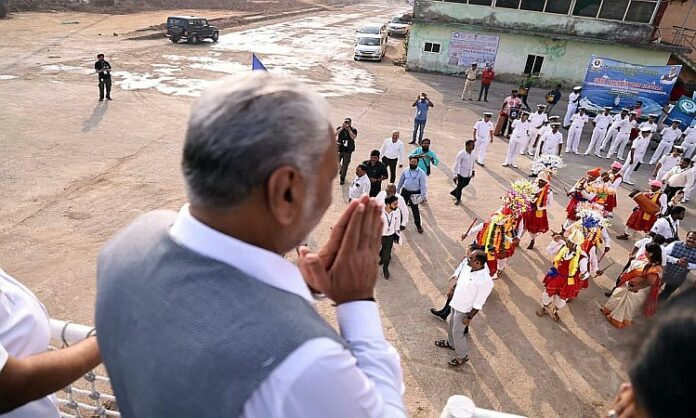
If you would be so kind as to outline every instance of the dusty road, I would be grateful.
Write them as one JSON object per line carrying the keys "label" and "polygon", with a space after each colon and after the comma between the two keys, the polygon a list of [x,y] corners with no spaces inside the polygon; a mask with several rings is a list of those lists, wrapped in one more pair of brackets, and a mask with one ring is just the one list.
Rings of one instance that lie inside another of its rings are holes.
{"label": "dusty road", "polygon": [[[492,212],[510,181],[528,173],[530,160],[522,157],[519,170],[500,168],[508,144],[498,138],[490,148],[486,166],[465,191],[465,204],[455,208],[449,195],[452,163],[482,111],[497,107],[510,86],[494,84],[489,107],[459,101],[460,78],[406,72],[390,62],[403,51],[402,40],[390,39],[387,59],[381,63],[356,63],[351,59],[354,28],[365,21],[382,20],[405,10],[404,3],[372,3],[226,31],[218,44],[172,45],[165,40],[127,41],[111,35],[162,22],[162,13],[121,16],[74,14],[24,14],[0,23],[4,43],[0,47],[0,193],[0,266],[27,284],[44,301],[52,316],[91,324],[95,289],[95,258],[104,242],[137,215],[155,208],[176,209],[185,201],[178,166],[185,125],[191,102],[206,84],[228,73],[249,71],[250,52],[256,52],[271,71],[301,78],[329,97],[337,125],[344,116],[352,117],[359,133],[354,162],[362,161],[395,128],[408,140],[412,126],[412,100],[423,90],[436,103],[425,130],[442,162],[429,178],[429,202],[422,208],[425,233],[419,236],[411,225],[405,235],[404,244],[395,249],[391,280],[379,282],[378,296],[387,336],[403,357],[408,412],[415,417],[436,417],[450,394],[462,393],[472,397],[479,406],[537,417],[595,417],[625,376],[633,345],[642,332],[640,325],[620,332],[609,326],[598,310],[605,299],[602,293],[610,286],[624,262],[630,243],[616,242],[607,258],[618,262],[563,312],[561,325],[534,315],[542,290],[540,281],[550,262],[540,249],[519,251],[472,328],[471,364],[457,371],[448,368],[449,353],[436,348],[432,341],[445,335],[445,324],[428,314],[429,307],[441,304],[448,279],[464,252],[459,236],[474,217],[483,218]],[[552,182],[558,198],[552,208],[552,225],[562,223],[566,201],[561,192],[592,165],[608,166],[609,160],[568,156],[569,166]],[[97,80],[91,70],[96,52],[104,52],[114,68],[114,102],[97,103]],[[315,243],[323,243],[330,225],[347,203],[347,188],[336,184],[331,208],[313,236]],[[622,188],[612,231],[620,231],[633,205]],[[542,102],[544,92],[533,88],[529,104]],[[645,168],[634,179],[639,186],[647,179]],[[331,306],[322,303],[320,310],[331,318]],[[537,244],[542,250],[550,238],[543,236]],[[79,24],[61,24],[75,19]]]}

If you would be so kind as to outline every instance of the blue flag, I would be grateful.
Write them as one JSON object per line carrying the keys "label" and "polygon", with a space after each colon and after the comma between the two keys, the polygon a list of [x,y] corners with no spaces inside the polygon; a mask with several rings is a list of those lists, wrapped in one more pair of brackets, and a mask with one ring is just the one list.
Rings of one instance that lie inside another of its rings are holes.
{"label": "blue flag", "polygon": [[255,54],[252,54],[252,71],[256,71],[259,70],[263,71],[267,71],[266,67],[262,64],[262,62],[257,58]]}

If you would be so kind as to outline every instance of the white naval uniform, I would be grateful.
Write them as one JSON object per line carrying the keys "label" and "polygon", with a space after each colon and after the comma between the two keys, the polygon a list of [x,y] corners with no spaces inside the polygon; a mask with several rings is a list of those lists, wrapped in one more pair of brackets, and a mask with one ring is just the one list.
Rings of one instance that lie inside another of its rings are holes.
{"label": "white naval uniform", "polygon": [[593,130],[591,140],[584,154],[585,155],[589,155],[592,151],[597,155],[599,152],[601,144],[606,135],[608,129],[613,119],[611,115],[606,115],[602,113],[596,116],[593,121],[595,126]]}
{"label": "white naval uniform", "polygon": [[563,137],[562,132],[558,131],[554,134],[552,130],[550,130],[543,135],[540,140],[540,151],[539,151],[541,155],[559,155],[558,146],[563,144]]}
{"label": "white naval uniform", "polygon": [[524,153],[524,148],[529,141],[529,133],[530,124],[529,120],[524,122],[520,119],[516,119],[512,124],[512,128],[513,130],[509,142],[507,155],[503,165],[512,165],[516,168],[516,159],[518,155]]}
{"label": "white naval uniform", "polygon": [[620,157],[628,142],[632,125],[628,117],[621,119],[618,125],[618,129],[619,131],[614,140],[612,141],[610,149],[607,155],[607,158],[611,158],[618,150],[618,156]]}
{"label": "white naval uniform", "polygon": [[533,156],[536,159],[539,155],[540,149],[541,139],[547,132],[551,132],[552,130],[551,126],[547,123],[539,129],[536,136],[540,138],[535,148],[533,143],[536,141],[536,137],[532,137],[530,144],[530,151],[532,152],[527,155]]}
{"label": "white naval uniform", "polygon": [[660,169],[657,173],[655,177],[656,179],[660,179],[669,171],[674,167],[678,165],[681,159],[680,155],[676,157],[671,153],[670,153],[663,156],[658,162],[660,165]]}
{"label": "white naval uniform", "polygon": [[[613,116],[612,121],[605,137],[602,142],[600,146],[599,151],[603,151],[611,144],[618,133],[619,125],[622,119],[621,115],[620,113]],[[625,117],[628,118],[628,116]]]}
{"label": "white naval uniform", "polygon": [[649,164],[654,164],[665,154],[669,153],[672,149],[675,141],[682,136],[682,132],[679,128],[675,129],[671,127],[666,127],[661,132],[662,137],[658,146],[651,158]]}
{"label": "white naval uniform", "polygon": [[683,134],[685,137],[681,144],[682,147],[684,147],[684,151],[683,156],[687,158],[692,158],[693,154],[696,149],[696,127],[690,127],[685,130]]}
{"label": "white naval uniform", "polygon": [[588,114],[582,114],[578,113],[573,115],[571,119],[571,124],[568,133],[565,152],[568,153],[572,151],[577,154],[583,129],[585,125],[589,120]]}
{"label": "white naval uniform", "polygon": [[[539,113],[540,112],[535,112],[530,115],[528,120],[530,124],[529,131],[529,141],[527,145],[527,152],[530,156],[534,154],[533,145],[537,135],[544,125],[548,120],[548,116],[545,112]],[[521,153],[524,153],[524,149],[523,149]]]}
{"label": "white naval uniform", "polygon": [[636,167],[640,162],[643,156],[646,152],[650,141],[650,137],[644,137],[640,135],[633,141],[631,148],[634,154],[632,159],[630,149],[626,158],[626,162],[620,172],[624,182],[631,184],[631,177]]}
{"label": "white naval uniform", "polygon": [[495,126],[491,121],[485,122],[482,118],[482,120],[477,121],[473,128],[476,130],[476,142],[474,151],[477,156],[477,162],[480,164],[484,164],[484,160],[486,155],[487,148],[491,140],[490,132],[494,130]]}
{"label": "white naval uniform", "polygon": [[568,99],[568,105],[566,113],[564,118],[563,125],[564,127],[570,125],[572,121],[572,116],[576,113],[578,108],[580,95],[579,93],[571,92]]}
{"label": "white naval uniform", "polygon": [[[647,122],[643,122],[637,127],[641,129],[645,127],[649,127],[651,130],[650,140],[651,142],[655,134],[658,126],[657,123],[650,123],[646,121]],[[644,163],[643,159],[645,158],[645,154],[647,154],[647,151],[643,156],[643,157],[640,161],[640,163]]]}

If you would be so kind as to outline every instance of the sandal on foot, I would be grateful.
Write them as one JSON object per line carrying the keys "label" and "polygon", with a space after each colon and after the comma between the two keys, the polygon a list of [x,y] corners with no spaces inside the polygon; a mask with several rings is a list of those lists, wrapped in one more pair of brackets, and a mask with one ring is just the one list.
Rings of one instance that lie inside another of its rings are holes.
{"label": "sandal on foot", "polygon": [[441,348],[445,348],[449,349],[454,350],[454,347],[453,347],[449,344],[447,340],[439,340],[435,341],[435,343],[436,346]]}
{"label": "sandal on foot", "polygon": [[468,362],[469,360],[468,356],[465,357],[461,359],[455,358],[449,361],[448,364],[449,365],[453,367],[459,367]]}
{"label": "sandal on foot", "polygon": [[561,319],[560,318],[557,312],[554,312],[551,316],[552,320],[555,322],[560,322]]}
{"label": "sandal on foot", "polygon": [[546,309],[547,308],[542,307],[536,311],[536,315],[539,317],[542,317],[548,313]]}

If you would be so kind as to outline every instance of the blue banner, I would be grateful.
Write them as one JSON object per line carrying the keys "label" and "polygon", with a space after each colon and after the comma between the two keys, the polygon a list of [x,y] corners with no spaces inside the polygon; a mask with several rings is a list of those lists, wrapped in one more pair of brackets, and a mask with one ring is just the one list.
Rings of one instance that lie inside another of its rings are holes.
{"label": "blue banner", "polygon": [[680,129],[684,130],[695,123],[694,118],[696,115],[696,101],[686,96],[682,96],[672,109],[665,120],[665,124],[668,125],[672,123],[672,120],[680,120],[681,124]]}
{"label": "blue banner", "polygon": [[593,113],[602,111],[605,106],[611,106],[614,112],[618,112],[622,108],[633,108],[637,101],[643,101],[643,116],[652,113],[661,113],[663,106],[667,104],[672,89],[681,70],[681,65],[651,66],[644,66],[618,61],[608,58],[593,56],[589,64],[583,86],[582,97],[580,105]]}

